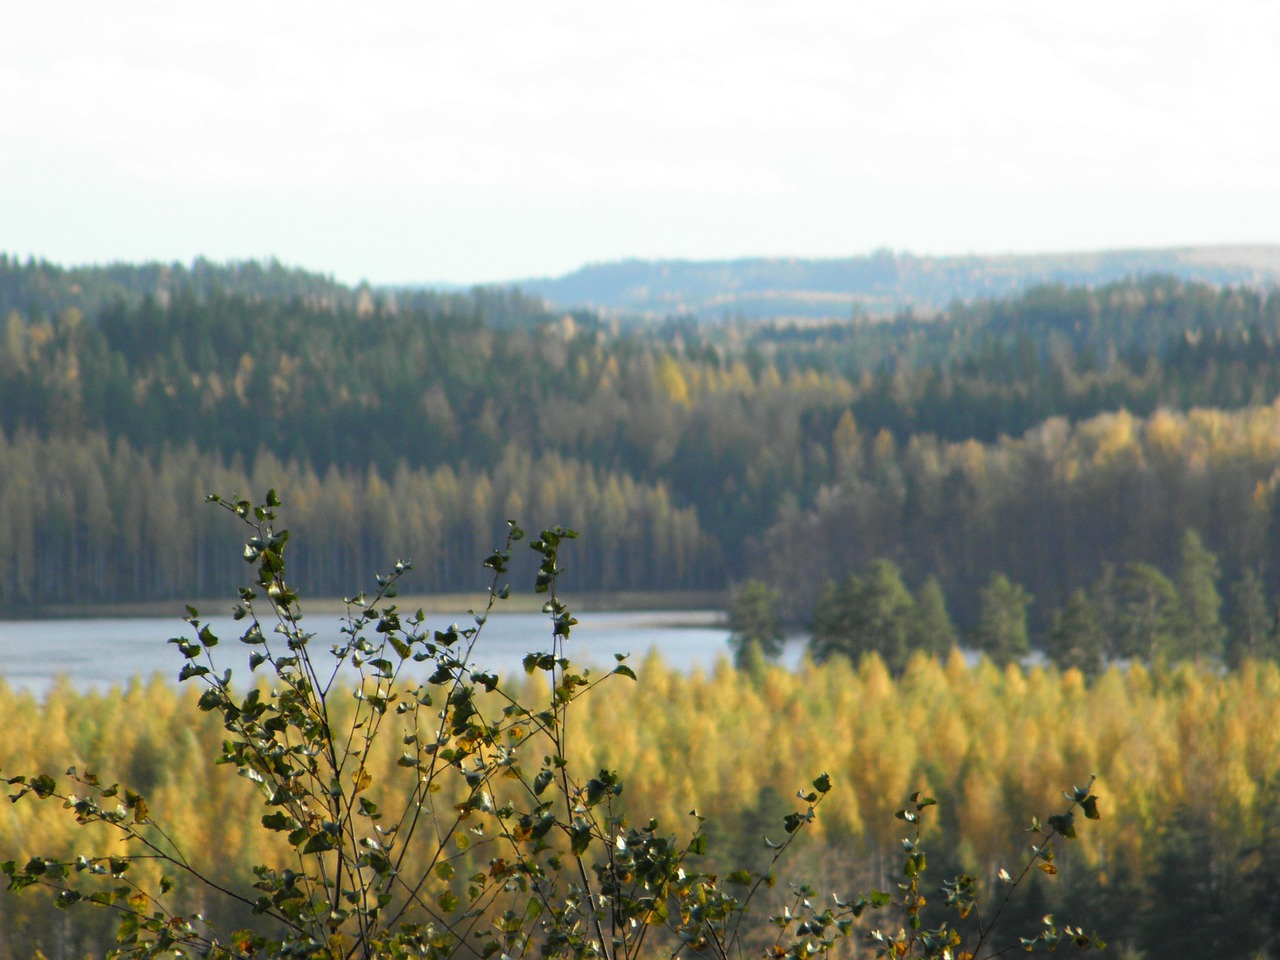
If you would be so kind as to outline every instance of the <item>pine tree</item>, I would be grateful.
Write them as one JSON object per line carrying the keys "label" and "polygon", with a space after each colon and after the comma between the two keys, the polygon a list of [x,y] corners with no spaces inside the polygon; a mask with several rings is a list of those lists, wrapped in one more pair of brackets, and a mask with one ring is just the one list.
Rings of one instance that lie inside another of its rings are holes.
{"label": "pine tree", "polygon": [[1148,662],[1174,660],[1178,653],[1179,600],[1176,588],[1162,572],[1148,563],[1135,562],[1126,565],[1123,575],[1116,581],[1117,599],[1117,631],[1115,642],[1118,655]]}
{"label": "pine tree", "polygon": [[907,646],[912,652],[917,650],[944,656],[955,646],[957,640],[955,628],[946,608],[945,596],[937,577],[931,575],[917,591],[907,621]]}
{"label": "pine tree", "polygon": [[877,653],[892,672],[899,672],[905,667],[908,651],[908,622],[913,605],[911,595],[902,580],[899,568],[889,560],[880,559],[873,562],[864,580],[853,574],[839,585],[829,584],[819,601],[813,628],[812,653],[816,659],[823,660],[838,654],[846,656],[855,662],[868,653]]}
{"label": "pine tree", "polygon": [[1102,564],[1101,573],[1088,590],[1088,596],[1101,632],[1104,646],[1103,653],[1105,659],[1109,659],[1127,656],[1122,644],[1123,628],[1119,579],[1115,565],[1109,562]]}
{"label": "pine tree", "polygon": [[1096,676],[1101,670],[1104,658],[1105,639],[1092,603],[1084,591],[1078,588],[1068,600],[1066,606],[1055,613],[1052,625],[1046,639],[1046,655],[1062,669],[1076,668],[1089,677]]}
{"label": "pine tree", "polygon": [[1232,588],[1232,612],[1225,650],[1225,659],[1231,669],[1238,669],[1246,659],[1275,658],[1277,651],[1273,642],[1275,635],[1275,622],[1269,611],[1263,582],[1252,569],[1246,569]]}
{"label": "pine tree", "polygon": [[784,637],[778,614],[779,593],[761,581],[752,579],[747,581],[737,590],[729,613],[730,643],[734,650],[735,664],[740,668],[759,659],[775,660],[782,654]]}
{"label": "pine tree", "polygon": [[1217,558],[1204,545],[1198,534],[1191,528],[1183,534],[1180,551],[1181,561],[1178,579],[1178,622],[1177,655],[1193,659],[1222,657],[1226,631],[1221,621],[1222,598],[1217,587],[1220,572]]}
{"label": "pine tree", "polygon": [[892,561],[881,559],[872,563],[866,579],[855,620],[859,644],[865,652],[875,652],[879,654],[892,673],[899,673],[905,667],[908,653],[908,623],[913,604],[911,596],[902,579],[899,568]]}
{"label": "pine tree", "polygon": [[1193,941],[1196,955],[1231,960],[1257,957],[1268,938],[1266,930],[1241,893],[1239,881],[1227,881],[1231,852],[1222,850],[1225,845],[1210,823],[1189,808],[1176,808],[1159,842],[1158,852],[1149,882],[1150,899],[1141,915],[1142,939],[1150,957],[1172,957],[1184,954],[1188,948],[1187,917],[1195,917]]}
{"label": "pine tree", "polygon": [[1033,598],[1022,586],[1011,582],[1004,574],[995,574],[980,592],[980,607],[979,622],[975,637],[975,645],[1001,667],[1016,662],[1030,651],[1026,611]]}
{"label": "pine tree", "polygon": [[821,662],[839,654],[854,659],[855,655],[849,648],[849,639],[853,633],[852,613],[862,589],[861,579],[852,574],[840,582],[829,581],[822,590],[815,610],[810,650],[816,661]]}

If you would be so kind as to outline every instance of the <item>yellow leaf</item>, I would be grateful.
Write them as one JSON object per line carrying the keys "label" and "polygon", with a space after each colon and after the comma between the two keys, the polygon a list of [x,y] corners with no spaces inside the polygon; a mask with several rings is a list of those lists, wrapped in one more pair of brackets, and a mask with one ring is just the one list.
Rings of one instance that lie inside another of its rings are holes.
{"label": "yellow leaf", "polygon": [[354,792],[359,793],[368,788],[372,781],[372,777],[362,765],[353,775]]}

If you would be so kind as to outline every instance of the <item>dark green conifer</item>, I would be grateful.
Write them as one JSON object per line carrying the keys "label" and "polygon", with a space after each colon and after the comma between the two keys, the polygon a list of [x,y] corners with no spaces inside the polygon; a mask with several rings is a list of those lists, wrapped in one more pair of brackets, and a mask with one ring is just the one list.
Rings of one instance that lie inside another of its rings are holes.
{"label": "dark green conifer", "polygon": [[905,666],[908,653],[908,624],[913,605],[911,595],[902,580],[900,570],[891,560],[879,559],[872,563],[865,579],[850,575],[841,585],[830,584],[821,596],[815,616],[812,651],[816,659],[822,660],[838,654],[846,656],[855,662],[868,653],[877,652],[891,671],[900,672]]}
{"label": "dark green conifer", "polygon": [[917,650],[944,656],[955,646],[957,640],[955,628],[947,610],[945,596],[937,577],[931,575],[917,591],[907,621],[907,646],[912,652]]}
{"label": "dark green conifer", "polygon": [[1104,636],[1092,603],[1083,589],[1077,589],[1070,597],[1064,607],[1056,612],[1046,642],[1046,654],[1061,669],[1076,668],[1089,677],[1095,676],[1101,671],[1104,660]]}
{"label": "dark green conifer", "polygon": [[1026,611],[1033,598],[1022,586],[1011,582],[1004,574],[995,574],[980,592],[980,607],[979,622],[975,637],[975,645],[996,663],[1003,666],[1016,662],[1030,650]]}
{"label": "dark green conifer", "polygon": [[730,643],[734,650],[735,665],[741,668],[750,664],[757,664],[759,660],[776,660],[783,651],[784,634],[780,624],[778,591],[759,580],[747,580],[736,592],[729,612]]}
{"label": "dark green conifer", "polygon": [[1232,611],[1225,649],[1225,659],[1230,669],[1238,669],[1246,659],[1276,658],[1276,623],[1269,610],[1264,585],[1253,569],[1246,569],[1232,587]]}
{"label": "dark green conifer", "polygon": [[1216,585],[1220,575],[1217,557],[1205,547],[1197,532],[1189,528],[1183,535],[1180,550],[1181,563],[1178,578],[1178,637],[1176,655],[1191,659],[1222,657],[1226,631],[1221,621],[1222,598]]}
{"label": "dark green conifer", "polygon": [[1170,661],[1177,658],[1179,651],[1179,620],[1180,610],[1178,594],[1172,582],[1159,570],[1150,564],[1135,562],[1126,565],[1123,575],[1117,581],[1117,634],[1115,640],[1118,655],[1135,658],[1145,662]]}

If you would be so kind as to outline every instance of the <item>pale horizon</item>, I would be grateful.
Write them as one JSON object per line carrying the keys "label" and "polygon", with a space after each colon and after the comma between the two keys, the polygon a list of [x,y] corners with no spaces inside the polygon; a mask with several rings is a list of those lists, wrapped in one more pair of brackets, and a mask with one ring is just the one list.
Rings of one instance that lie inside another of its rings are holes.
{"label": "pale horizon", "polygon": [[0,84],[7,94],[0,129],[0,250],[71,266],[112,262],[274,259],[349,283],[466,285],[565,275],[585,265],[639,259],[843,258],[885,249],[922,257],[1021,255],[1280,243],[1280,56],[1280,7],[1250,0],[1220,4],[1083,2],[1067,10],[988,0],[958,9],[939,1],[858,9],[834,1],[655,3],[638,12],[567,0],[533,8],[508,0],[463,9],[392,2],[376,7],[230,2],[215,9],[130,0],[106,6],[81,0],[55,0],[0,12]]}

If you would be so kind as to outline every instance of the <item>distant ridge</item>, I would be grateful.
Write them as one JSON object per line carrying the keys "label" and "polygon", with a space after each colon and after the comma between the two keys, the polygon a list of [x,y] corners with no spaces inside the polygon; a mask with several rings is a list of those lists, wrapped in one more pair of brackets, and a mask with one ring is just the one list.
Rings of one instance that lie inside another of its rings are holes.
{"label": "distant ridge", "polygon": [[731,318],[845,319],[855,315],[884,316],[908,309],[931,314],[955,300],[1007,297],[1042,284],[1099,285],[1131,277],[1158,274],[1217,285],[1280,286],[1280,245],[1236,245],[1050,254],[931,257],[881,251],[864,256],[835,259],[757,258],[721,261],[637,260],[588,265],[562,277],[519,281],[522,292],[543,298],[557,308],[589,307],[608,312],[654,318],[685,314],[709,323]]}

